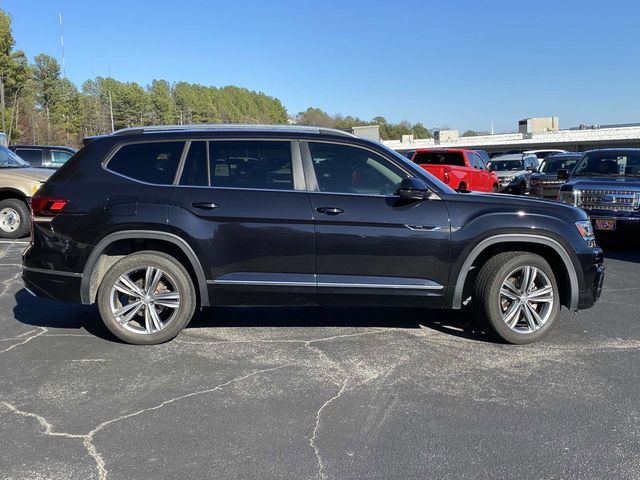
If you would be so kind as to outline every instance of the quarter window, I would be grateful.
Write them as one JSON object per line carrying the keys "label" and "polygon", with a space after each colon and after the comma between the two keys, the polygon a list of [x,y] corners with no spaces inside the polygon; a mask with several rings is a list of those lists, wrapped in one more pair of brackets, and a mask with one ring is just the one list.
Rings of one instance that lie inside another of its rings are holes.
{"label": "quarter window", "polygon": [[107,165],[108,169],[136,180],[149,183],[166,185],[173,184],[179,163],[184,147],[184,142],[150,142],[146,143],[124,145],[112,158]]}
{"label": "quarter window", "polygon": [[51,164],[54,166],[60,166],[66,162],[72,155],[70,152],[68,152],[57,150],[52,150],[51,153]]}
{"label": "quarter window", "polygon": [[287,141],[210,141],[209,150],[211,185],[217,187],[289,190],[294,189],[291,150],[291,144]]}
{"label": "quarter window", "polygon": [[369,151],[360,148],[342,145],[323,143],[310,143],[309,146],[318,184],[320,191],[327,192],[378,195],[392,195],[397,189],[401,181],[409,175],[390,161]]}
{"label": "quarter window", "polygon": [[196,141],[191,143],[184,165],[179,185],[202,186],[208,186],[209,184],[207,162],[207,146],[205,141]]}

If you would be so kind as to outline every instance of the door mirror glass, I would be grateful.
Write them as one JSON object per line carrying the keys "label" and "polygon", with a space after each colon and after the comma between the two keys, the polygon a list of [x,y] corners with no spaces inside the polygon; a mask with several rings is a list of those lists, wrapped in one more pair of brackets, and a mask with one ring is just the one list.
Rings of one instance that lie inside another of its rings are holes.
{"label": "door mirror glass", "polygon": [[428,187],[425,182],[418,178],[407,178],[402,180],[396,192],[396,195],[403,199],[410,200],[422,200],[428,197],[430,192]]}
{"label": "door mirror glass", "polygon": [[569,177],[569,173],[568,169],[559,169],[557,173],[557,178],[561,180],[567,180]]}

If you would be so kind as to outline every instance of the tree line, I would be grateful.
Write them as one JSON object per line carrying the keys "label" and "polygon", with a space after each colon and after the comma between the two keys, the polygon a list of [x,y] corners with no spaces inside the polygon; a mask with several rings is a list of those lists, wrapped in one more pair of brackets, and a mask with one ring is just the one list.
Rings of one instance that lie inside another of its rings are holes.
{"label": "tree line", "polygon": [[403,135],[412,135],[416,138],[431,138],[431,132],[420,123],[412,124],[408,122],[389,123],[382,116],[365,121],[356,117],[328,114],[317,108],[310,108],[290,118],[280,100],[262,93],[235,86],[215,87],[182,82],[171,83],[163,79],[153,80],[147,87],[134,82],[124,82],[108,77],[98,77],[84,82],[79,89],[70,81],[62,76],[60,65],[54,57],[41,53],[30,63],[23,51],[15,49],[15,41],[12,34],[10,16],[0,9],[0,95],[1,131],[7,133],[11,143],[60,144],[79,146],[83,137],[106,133],[122,128],[135,126],[202,123],[284,124],[291,123],[346,129],[356,126],[379,124],[382,139],[398,139]]}

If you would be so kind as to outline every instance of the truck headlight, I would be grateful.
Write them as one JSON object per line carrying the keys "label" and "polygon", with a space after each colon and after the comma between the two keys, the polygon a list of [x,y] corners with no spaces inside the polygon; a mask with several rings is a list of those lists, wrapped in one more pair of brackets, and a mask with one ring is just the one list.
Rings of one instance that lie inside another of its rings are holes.
{"label": "truck headlight", "polygon": [[578,198],[580,194],[580,190],[561,190],[558,195],[558,200],[562,201],[571,205],[576,206],[578,205]]}
{"label": "truck headlight", "polygon": [[39,183],[34,183],[31,187],[31,196],[34,196],[35,194],[43,184],[43,182],[37,182]]}
{"label": "truck headlight", "polygon": [[515,176],[506,176],[508,177],[504,177],[500,180],[504,183],[510,183],[514,181],[515,180]]}

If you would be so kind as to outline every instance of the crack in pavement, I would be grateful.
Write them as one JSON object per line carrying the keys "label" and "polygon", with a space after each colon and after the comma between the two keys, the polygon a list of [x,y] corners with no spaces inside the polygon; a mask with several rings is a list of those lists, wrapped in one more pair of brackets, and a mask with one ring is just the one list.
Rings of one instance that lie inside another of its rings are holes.
{"label": "crack in pavement", "polygon": [[321,417],[323,410],[336,400],[341,397],[345,390],[350,376],[347,376],[344,380],[340,389],[337,394],[336,394],[322,404],[316,414],[315,426],[313,430],[313,433],[309,440],[309,445],[313,448],[318,464],[318,476],[321,480],[327,478],[325,472],[324,473],[325,466],[319,449],[315,442],[320,425]]}
{"label": "crack in pavement", "polygon": [[44,428],[44,434],[49,436],[76,439],[82,439],[82,443],[90,457],[95,461],[98,474],[100,480],[106,480],[108,473],[105,462],[97,450],[93,441],[96,434],[106,427],[114,423],[134,417],[150,411],[157,410],[167,405],[189,398],[200,395],[217,391],[227,386],[261,374],[278,370],[293,365],[284,365],[267,369],[258,370],[248,374],[237,377],[211,388],[197,391],[175,397],[164,401],[155,406],[142,409],[135,412],[129,413],[101,423],[86,434],[77,434],[65,432],[58,432],[54,431],[53,425],[43,417],[37,414],[21,410],[14,405],[6,401],[0,402],[0,405],[4,405],[8,409],[15,414],[22,416],[36,419],[40,425]]}
{"label": "crack in pavement", "polygon": [[4,353],[14,349],[29,342],[35,338],[36,338],[43,335],[47,332],[47,328],[45,327],[39,327],[38,332],[28,337],[22,341],[10,346],[11,347],[5,348],[7,349],[0,350],[0,353]]}

